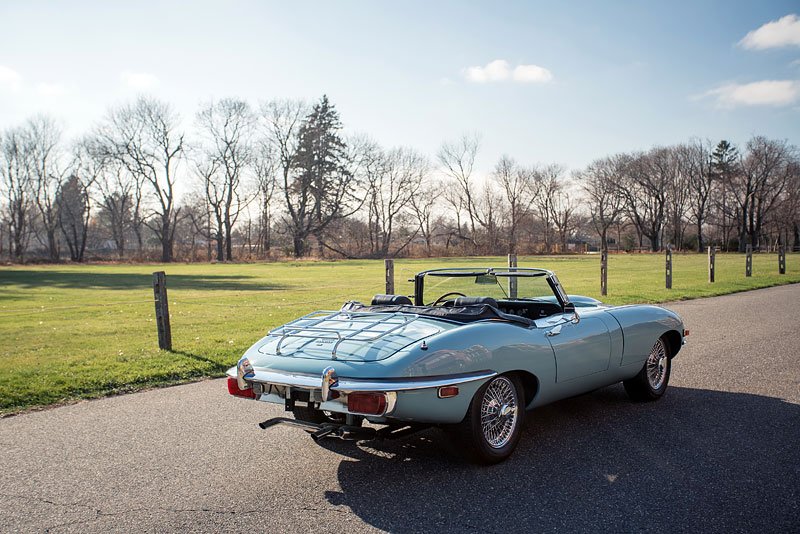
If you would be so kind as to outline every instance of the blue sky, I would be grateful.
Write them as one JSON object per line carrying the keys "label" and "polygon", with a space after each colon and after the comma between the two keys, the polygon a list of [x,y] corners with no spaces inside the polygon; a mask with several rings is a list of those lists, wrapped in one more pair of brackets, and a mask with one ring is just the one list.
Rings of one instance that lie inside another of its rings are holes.
{"label": "blue sky", "polygon": [[339,109],[348,131],[367,133],[386,146],[410,145],[433,156],[443,140],[476,131],[483,137],[479,166],[487,171],[504,152],[525,163],[556,162],[575,168],[605,154],[682,141],[694,136],[745,142],[753,133],[800,142],[800,18],[800,2],[777,1],[761,2],[431,2],[60,2],[4,0],[0,5],[0,130],[42,110],[56,116],[73,136],[90,127],[109,106],[144,92],[172,101],[189,126],[200,101],[235,95],[254,102],[277,97],[317,98],[326,92]]}

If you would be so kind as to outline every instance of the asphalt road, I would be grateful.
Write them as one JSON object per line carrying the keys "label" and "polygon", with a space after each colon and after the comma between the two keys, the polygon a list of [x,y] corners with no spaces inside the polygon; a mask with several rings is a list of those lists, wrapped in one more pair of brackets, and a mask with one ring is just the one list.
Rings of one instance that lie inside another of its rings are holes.
{"label": "asphalt road", "polygon": [[338,442],[319,447],[301,430],[284,427],[261,431],[255,423],[282,413],[268,404],[230,398],[221,379],[76,404],[0,420],[0,531],[195,531],[350,532],[381,530],[396,532],[612,531],[799,532],[800,522],[800,284],[721,297],[672,304],[692,331],[688,344],[675,361],[669,392],[657,403],[633,404],[618,385],[536,410],[529,416],[519,448],[508,462],[489,468],[469,465],[457,458],[445,437],[435,430],[375,447]]}

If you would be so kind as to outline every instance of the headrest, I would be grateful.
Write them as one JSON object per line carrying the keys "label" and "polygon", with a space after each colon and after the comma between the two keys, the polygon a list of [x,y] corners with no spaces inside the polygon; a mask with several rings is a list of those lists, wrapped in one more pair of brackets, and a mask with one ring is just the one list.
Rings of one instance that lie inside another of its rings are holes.
{"label": "headrest", "polygon": [[493,307],[498,308],[498,303],[494,298],[488,297],[457,297],[454,302],[454,306],[459,307],[463,306],[478,305],[488,305]]}
{"label": "headrest", "polygon": [[402,295],[391,295],[379,294],[374,296],[370,305],[414,305],[409,297]]}

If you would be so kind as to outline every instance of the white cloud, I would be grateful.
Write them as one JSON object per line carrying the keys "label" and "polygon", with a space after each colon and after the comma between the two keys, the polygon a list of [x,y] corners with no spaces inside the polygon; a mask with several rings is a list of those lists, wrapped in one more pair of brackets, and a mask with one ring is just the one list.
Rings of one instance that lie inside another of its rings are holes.
{"label": "white cloud", "polygon": [[120,79],[124,84],[133,89],[142,90],[150,89],[158,85],[159,81],[157,77],[151,73],[139,72],[123,71],[120,75]]}
{"label": "white cloud", "polygon": [[507,80],[510,76],[510,67],[507,61],[498,59],[491,62],[484,66],[475,66],[467,67],[464,71],[464,76],[470,81],[480,83]]}
{"label": "white cloud", "polygon": [[38,83],[35,88],[37,93],[42,96],[49,97],[60,96],[66,93],[66,88],[63,84],[59,83]]}
{"label": "white cloud", "polygon": [[19,89],[22,79],[21,75],[12,69],[6,66],[0,65],[0,88],[7,88],[13,90]]}
{"label": "white cloud", "polygon": [[547,69],[536,65],[518,65],[513,72],[513,80],[526,83],[546,83],[552,80],[553,76],[551,72]]}
{"label": "white cloud", "polygon": [[469,81],[477,83],[498,82],[511,80],[516,82],[525,83],[546,83],[552,80],[553,76],[551,72],[546,68],[535,65],[518,65],[512,69],[508,61],[499,59],[487,63],[485,66],[471,66],[464,69],[463,72],[464,77]]}
{"label": "white cloud", "polygon": [[701,97],[711,97],[715,98],[719,106],[729,108],[743,106],[787,106],[800,101],[800,81],[794,80],[765,80],[744,84],[727,84],[704,93]]}
{"label": "white cloud", "polygon": [[775,21],[768,22],[757,29],[749,32],[739,43],[743,47],[749,49],[761,50],[789,46],[800,46],[800,18],[795,14],[789,14]]}

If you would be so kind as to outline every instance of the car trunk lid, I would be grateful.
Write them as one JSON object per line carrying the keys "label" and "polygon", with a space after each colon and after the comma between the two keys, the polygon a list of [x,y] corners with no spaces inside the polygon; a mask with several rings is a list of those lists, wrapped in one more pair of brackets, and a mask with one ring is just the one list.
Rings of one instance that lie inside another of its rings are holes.
{"label": "car trunk lid", "polygon": [[270,332],[258,349],[258,353],[291,358],[306,358],[326,360],[359,361],[375,361],[384,359],[411,344],[436,334],[450,327],[447,323],[420,317],[416,314],[396,313],[339,311],[341,312],[315,312],[289,323]]}

